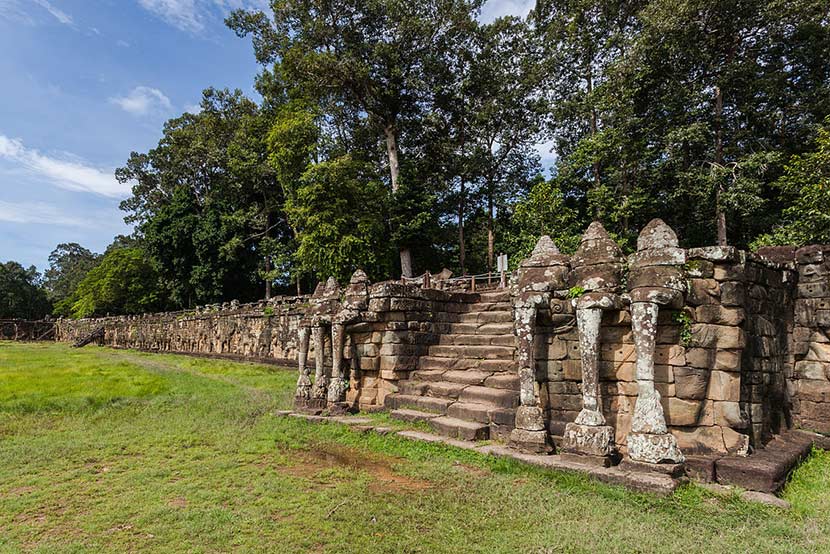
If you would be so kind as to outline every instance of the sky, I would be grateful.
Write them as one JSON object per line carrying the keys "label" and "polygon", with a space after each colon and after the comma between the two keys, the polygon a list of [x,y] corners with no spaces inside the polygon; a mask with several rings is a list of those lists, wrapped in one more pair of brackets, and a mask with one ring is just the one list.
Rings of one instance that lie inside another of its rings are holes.
{"label": "sky", "polygon": [[[116,235],[131,233],[117,205],[129,195],[130,184],[119,184],[114,176],[114,169],[124,164],[132,151],[145,152],[158,143],[165,120],[196,109],[204,87],[237,88],[254,98],[253,81],[258,70],[249,40],[239,38],[224,26],[223,19],[234,8],[267,8],[268,0],[0,0],[0,261],[15,260],[26,266],[35,265],[42,272],[48,265],[48,256],[58,243],[75,242],[101,253]],[[480,17],[487,21],[503,15],[527,15],[535,0],[488,0]]]}

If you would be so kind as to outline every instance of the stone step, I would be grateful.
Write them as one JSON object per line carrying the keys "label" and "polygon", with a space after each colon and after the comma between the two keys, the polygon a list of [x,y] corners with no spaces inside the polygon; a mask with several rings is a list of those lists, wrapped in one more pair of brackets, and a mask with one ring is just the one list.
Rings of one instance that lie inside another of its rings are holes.
{"label": "stone step", "polygon": [[510,302],[510,294],[509,289],[497,289],[499,290],[480,292],[479,295],[479,302]]}
{"label": "stone step", "polygon": [[438,398],[429,396],[403,395],[405,394],[396,393],[385,396],[385,406],[391,410],[403,408],[408,408],[422,410],[439,414],[445,414],[447,408],[455,401],[442,398]]}
{"label": "stone step", "polygon": [[474,322],[456,323],[450,323],[448,329],[448,334],[456,334],[495,335],[513,335],[513,326],[512,321],[508,323],[486,323],[482,324]]}
{"label": "stone step", "polygon": [[444,375],[447,371],[443,369],[422,369],[413,373],[414,379],[421,381],[439,381],[444,380]]}
{"label": "stone step", "polygon": [[434,345],[429,347],[428,353],[430,357],[461,358],[478,359],[503,359],[512,360],[517,348],[510,346],[502,346],[488,345],[484,346],[468,345]]}
{"label": "stone step", "polygon": [[479,323],[483,324],[490,323],[507,323],[513,321],[513,316],[511,311],[486,311],[482,312],[470,312],[459,314],[457,320],[460,323]]}
{"label": "stone step", "polygon": [[470,385],[455,382],[439,381],[434,381],[428,383],[428,394],[431,396],[443,398],[453,399],[453,400],[457,399],[464,389]]}
{"label": "stone step", "polygon": [[425,412],[417,410],[403,408],[405,409],[400,409],[392,410],[390,414],[392,418],[408,422],[418,422],[427,421],[440,416],[434,413]]}
{"label": "stone step", "polygon": [[439,338],[438,345],[467,345],[482,346],[486,345],[505,346],[515,347],[515,338],[512,334],[476,334],[442,334]]}
{"label": "stone step", "polygon": [[426,396],[429,383],[425,381],[415,380],[401,380],[397,382],[398,389],[398,393],[407,396]]}
{"label": "stone step", "polygon": [[517,373],[497,373],[485,380],[484,384],[486,387],[498,389],[506,389],[515,391],[519,390],[519,378]]}
{"label": "stone step", "polygon": [[448,370],[442,374],[442,379],[446,381],[466,384],[467,385],[483,385],[486,379],[494,375],[492,374],[494,373],[470,369],[471,370]]}
{"label": "stone step", "polygon": [[486,360],[477,358],[460,358],[442,357],[424,356],[419,359],[419,369],[434,371],[458,370],[462,371],[473,370],[488,372],[516,372],[518,369],[518,362],[511,359],[490,359]]}
{"label": "stone step", "polygon": [[489,425],[483,423],[467,421],[451,417],[443,416],[431,419],[429,423],[437,432],[448,437],[457,438],[464,440],[485,440],[489,438]]}
{"label": "stone step", "polygon": [[493,409],[492,406],[481,404],[457,402],[448,407],[447,412],[447,416],[463,420],[490,424],[490,419],[489,412]]}
{"label": "stone step", "polygon": [[465,403],[470,403],[488,405],[497,408],[516,408],[519,404],[519,390],[499,389],[492,388],[485,386],[468,386],[463,390],[459,396],[459,401]]}
{"label": "stone step", "polygon": [[480,302],[467,304],[463,304],[459,313],[461,313],[495,311],[501,311],[512,312],[512,304],[509,302],[500,301],[502,302]]}

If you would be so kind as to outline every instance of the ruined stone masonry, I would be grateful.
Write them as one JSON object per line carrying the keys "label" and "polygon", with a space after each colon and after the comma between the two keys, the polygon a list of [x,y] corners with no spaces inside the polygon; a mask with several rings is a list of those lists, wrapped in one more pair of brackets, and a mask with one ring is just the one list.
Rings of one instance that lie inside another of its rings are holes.
{"label": "ruined stone masonry", "polygon": [[[103,326],[103,344],[117,347],[242,358],[299,365],[295,409],[312,414],[388,410],[398,419],[427,422],[437,433],[463,440],[492,439],[518,450],[539,454],[559,453],[566,459],[605,467],[618,465],[679,476],[685,471],[704,480],[746,474],[747,463],[768,473],[764,487],[779,486],[791,466],[780,461],[803,456],[805,442],[792,439],[793,428],[830,434],[830,246],[770,250],[757,256],[731,247],[680,248],[674,231],[656,219],[642,229],[635,252],[626,258],[599,223],[590,225],[574,255],[563,255],[549,237],[542,237],[530,257],[520,263],[506,288],[480,286],[478,292],[429,275],[416,281],[372,283],[358,270],[344,289],[333,280],[320,284],[313,295],[244,305],[232,303],[175,313],[56,322],[56,340],[71,341]],[[795,448],[788,459],[777,450]]]}

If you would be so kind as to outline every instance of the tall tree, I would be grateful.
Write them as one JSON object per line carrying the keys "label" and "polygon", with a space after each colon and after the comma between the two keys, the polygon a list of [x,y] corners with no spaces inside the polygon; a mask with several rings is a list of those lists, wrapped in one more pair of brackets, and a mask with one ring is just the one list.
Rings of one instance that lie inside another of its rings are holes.
{"label": "tall tree", "polygon": [[200,114],[186,114],[167,122],[159,145],[145,154],[133,153],[125,166],[117,170],[116,175],[123,182],[134,182],[131,197],[121,203],[128,223],[135,223],[148,253],[156,264],[175,304],[185,306],[231,298],[252,300],[260,297],[257,282],[268,272],[266,262],[272,254],[262,248],[262,244],[289,234],[282,211],[283,199],[269,163],[266,141],[269,122],[263,118],[257,105],[237,91],[233,92],[208,89],[204,94]]}
{"label": "tall tree", "polygon": [[[473,18],[482,4],[482,0],[427,0],[420,2],[341,0],[288,0],[272,3],[273,14],[270,18],[263,12],[236,11],[228,19],[228,25],[241,36],[252,35],[257,59],[263,65],[278,64],[276,73],[325,105],[338,107],[346,105],[367,118],[369,125],[385,143],[390,188],[394,195],[400,188],[401,152],[406,152],[401,133],[403,121],[416,117],[430,100],[429,76],[433,74],[432,67],[446,63],[446,55],[464,38],[463,33],[473,25]],[[401,244],[399,248],[402,275],[411,276],[414,270],[409,245]]]}
{"label": "tall tree", "polygon": [[163,297],[158,287],[158,275],[143,251],[134,247],[111,249],[101,260],[99,264],[89,272],[79,284],[75,294],[75,301],[72,307],[72,315],[78,318],[107,315],[134,314],[157,310],[164,306]]}
{"label": "tall tree", "polygon": [[0,318],[41,319],[50,313],[51,306],[45,290],[42,286],[42,278],[33,265],[27,269],[17,262],[9,261],[0,265]]}
{"label": "tall tree", "polygon": [[67,316],[71,314],[72,296],[80,282],[86,275],[99,262],[99,257],[89,250],[76,243],[62,243],[57,245],[49,257],[49,266],[44,275],[44,286],[54,307],[54,315]]}

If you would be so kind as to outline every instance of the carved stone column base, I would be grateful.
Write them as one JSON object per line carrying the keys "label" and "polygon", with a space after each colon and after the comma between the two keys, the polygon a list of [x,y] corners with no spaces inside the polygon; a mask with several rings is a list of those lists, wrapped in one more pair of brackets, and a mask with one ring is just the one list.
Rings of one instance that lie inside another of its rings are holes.
{"label": "carved stone column base", "polygon": [[341,377],[336,377],[331,379],[328,388],[327,396],[329,403],[335,403],[342,402],[345,398],[348,387],[347,381]]}
{"label": "carved stone column base", "polygon": [[311,399],[319,399],[325,401],[327,398],[328,380],[325,376],[316,378],[311,391]]}
{"label": "carved stone column base", "polygon": [[541,454],[549,454],[553,452],[554,448],[547,431],[541,430],[532,431],[516,428],[511,431],[509,445],[512,447],[528,453]]}
{"label": "carved stone column base", "polygon": [[312,398],[295,397],[294,406],[295,410],[301,412],[314,415],[318,415],[324,411],[327,407],[328,402],[324,399]]}
{"label": "carved stone column base", "polygon": [[661,434],[649,434],[632,432],[627,436],[628,454],[633,461],[644,462],[653,464],[666,463],[681,463],[685,461],[685,457],[679,450],[675,437],[669,433]]}
{"label": "carved stone column base", "polygon": [[610,458],[616,454],[616,449],[614,443],[614,429],[610,426],[605,425],[599,426],[594,426],[582,425],[575,423],[568,423],[565,428],[561,450],[564,452]]}

